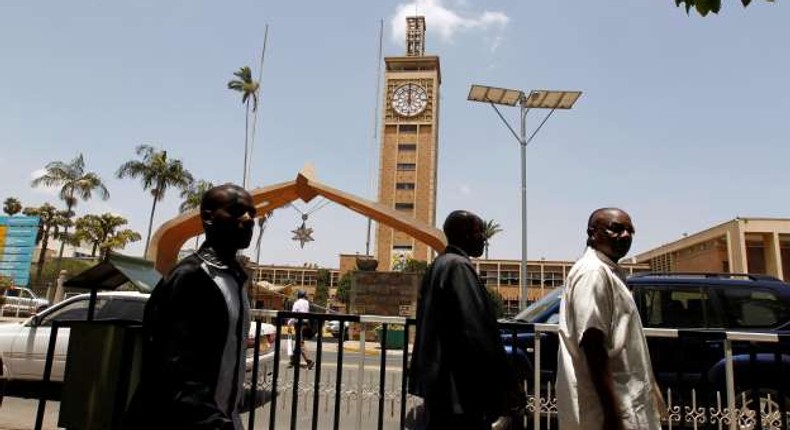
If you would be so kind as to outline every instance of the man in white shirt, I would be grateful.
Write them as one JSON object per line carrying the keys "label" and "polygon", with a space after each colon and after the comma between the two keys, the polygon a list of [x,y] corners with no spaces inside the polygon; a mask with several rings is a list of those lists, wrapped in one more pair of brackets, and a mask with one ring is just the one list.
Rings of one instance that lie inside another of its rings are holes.
{"label": "man in white shirt", "polygon": [[[307,327],[308,322],[303,320],[300,322],[294,319],[288,322],[302,333],[301,342],[296,342],[290,364],[291,367],[299,365],[301,358],[304,358],[307,364],[308,369],[312,369],[315,363],[307,356],[304,341],[305,328]],[[297,294],[297,298],[292,307],[292,312],[309,313],[310,311],[310,307],[306,292],[300,289]]]}
{"label": "man in white shirt", "polygon": [[558,371],[556,392],[557,396],[559,424],[561,430],[660,429],[660,412],[663,403],[653,375],[649,354],[640,318],[633,298],[625,283],[625,277],[617,261],[626,255],[632,243],[634,227],[628,214],[617,208],[602,208],[593,212],[589,218],[587,230],[587,248],[583,257],[575,263],[568,276],[560,307]]}

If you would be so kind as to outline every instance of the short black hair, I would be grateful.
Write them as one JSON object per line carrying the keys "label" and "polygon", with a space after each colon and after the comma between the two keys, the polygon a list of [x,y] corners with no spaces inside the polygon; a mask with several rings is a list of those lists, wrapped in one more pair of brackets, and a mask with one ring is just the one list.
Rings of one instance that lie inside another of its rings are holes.
{"label": "short black hair", "polygon": [[478,224],[482,225],[483,222],[481,218],[473,213],[465,210],[455,210],[448,215],[443,225],[443,229],[449,244],[457,244],[465,240],[466,235]]}
{"label": "short black hair", "polygon": [[242,187],[232,183],[226,183],[211,188],[204,193],[201,199],[200,208],[201,217],[205,218],[207,214],[212,212],[225,203],[216,197],[221,193],[228,192],[241,194],[246,193],[246,190]]}
{"label": "short black hair", "polygon": [[587,228],[587,240],[586,242],[588,246],[592,246],[593,242],[592,237],[592,233],[597,226],[596,224],[598,220],[604,213],[612,211],[616,211],[626,213],[622,209],[614,207],[604,207],[595,210],[591,213],[588,219]]}

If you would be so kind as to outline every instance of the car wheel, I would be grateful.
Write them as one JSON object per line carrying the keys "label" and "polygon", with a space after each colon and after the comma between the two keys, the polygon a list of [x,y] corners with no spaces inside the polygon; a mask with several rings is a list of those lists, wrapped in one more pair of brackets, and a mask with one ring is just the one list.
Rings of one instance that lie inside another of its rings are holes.
{"label": "car wheel", "polygon": [[[786,411],[790,411],[790,393],[785,393],[785,399],[780,399],[777,390],[761,388],[759,391],[759,413],[763,420],[771,421],[771,419],[766,417],[777,416],[781,414],[780,403],[782,400]],[[736,400],[735,404],[737,409],[747,409],[754,410],[754,401],[751,390],[745,390],[736,395]]]}

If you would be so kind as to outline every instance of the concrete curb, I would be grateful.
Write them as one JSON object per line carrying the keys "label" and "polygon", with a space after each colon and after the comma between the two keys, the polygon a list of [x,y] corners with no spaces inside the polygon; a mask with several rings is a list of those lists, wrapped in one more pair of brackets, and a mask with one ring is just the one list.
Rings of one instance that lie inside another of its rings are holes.
{"label": "concrete curb", "polygon": [[[343,350],[349,352],[361,352],[360,342],[351,341],[353,342],[345,342],[343,346]],[[364,355],[374,355],[376,356],[380,355],[380,347],[376,346],[375,348],[370,347],[370,342],[366,342],[366,347],[364,351]]]}

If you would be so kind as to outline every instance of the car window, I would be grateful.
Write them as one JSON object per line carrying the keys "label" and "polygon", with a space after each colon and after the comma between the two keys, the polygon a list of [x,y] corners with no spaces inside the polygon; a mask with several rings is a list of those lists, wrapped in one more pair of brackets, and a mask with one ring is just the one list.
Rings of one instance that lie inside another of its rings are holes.
{"label": "car window", "polygon": [[[87,297],[67,304],[45,315],[41,320],[39,326],[51,326],[53,321],[72,321],[87,320],[89,301]],[[96,304],[95,315],[100,315],[102,308],[109,302],[103,298],[98,298]]]}
{"label": "car window", "polygon": [[706,290],[700,287],[682,286],[674,286],[670,288],[663,286],[641,286],[635,290],[636,300],[641,306],[640,312],[644,326],[660,328],[690,328],[723,327],[722,321]]}
{"label": "car window", "polygon": [[[562,288],[556,288],[539,300],[533,303],[514,317],[514,320],[525,322],[539,322],[554,323],[558,322],[558,316],[548,315],[547,318],[544,314],[553,307],[561,300]],[[545,321],[537,321],[540,317],[546,317]]]}
{"label": "car window", "polygon": [[142,322],[144,312],[145,302],[146,301],[131,297],[111,297],[108,301],[107,305],[103,307],[102,311],[98,318],[104,320],[110,319]]}
{"label": "car window", "polygon": [[734,327],[752,328],[761,327],[771,327],[790,320],[790,307],[781,301],[774,292],[770,290],[749,288],[734,288],[721,288],[726,311],[731,320]]}

